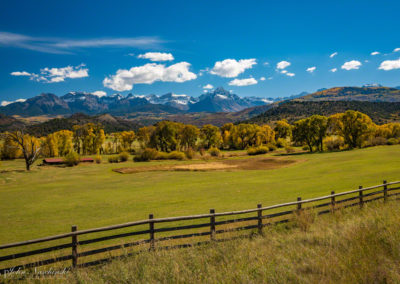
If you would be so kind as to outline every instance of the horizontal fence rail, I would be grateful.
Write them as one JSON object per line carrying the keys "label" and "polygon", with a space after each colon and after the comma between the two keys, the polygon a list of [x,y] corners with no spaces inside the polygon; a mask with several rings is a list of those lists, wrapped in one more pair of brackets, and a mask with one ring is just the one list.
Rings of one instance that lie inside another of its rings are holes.
{"label": "horizontal fence rail", "polygon": [[[200,214],[196,215],[162,218],[155,218],[151,213],[148,219],[121,224],[78,231],[77,226],[72,226],[71,232],[37,239],[0,245],[0,252],[14,248],[28,246],[60,240],[69,239],[67,242],[42,248],[38,248],[22,252],[11,252],[0,255],[0,262],[14,261],[16,259],[42,255],[48,253],[53,253],[70,249],[68,255],[54,256],[34,261],[26,258],[26,263],[15,265],[0,269],[0,275],[13,270],[34,268],[60,262],[71,261],[72,268],[89,266],[99,264],[121,256],[133,255],[133,253],[114,256],[109,256],[110,252],[134,247],[147,246],[147,250],[180,248],[203,244],[212,241],[221,241],[225,239],[218,239],[216,235],[232,232],[254,230],[261,234],[263,233],[263,228],[270,225],[289,222],[296,214],[300,214],[306,210],[315,210],[318,215],[333,212],[338,209],[357,206],[361,208],[367,203],[382,199],[386,202],[390,196],[399,196],[400,192],[394,192],[400,189],[400,181],[387,183],[385,180],[382,184],[363,188],[361,185],[358,189],[339,193],[332,191],[330,195],[308,199],[302,199],[298,196],[297,201],[263,207],[260,203],[253,209],[217,213],[214,209],[210,209],[209,214]],[[144,238],[123,243],[93,248],[82,252],[82,248],[86,245],[134,236],[144,237]],[[121,232],[106,236],[95,236],[88,239],[80,240],[79,237],[99,233],[118,230],[133,227],[140,227],[138,231]],[[204,240],[192,243],[164,246],[157,245],[166,241],[187,239],[196,237]],[[180,224],[167,227],[157,227],[156,224],[164,224],[205,219],[205,222],[185,225]],[[80,259],[98,254],[105,254],[108,257],[79,263]],[[159,236],[161,233],[189,231],[178,235]],[[294,207],[289,210],[274,212],[275,210],[286,207]],[[240,216],[256,212],[256,216]],[[233,227],[229,226],[241,222],[241,226]],[[208,230],[199,232],[193,230],[206,228]],[[144,249],[139,249],[134,253],[138,253]],[[262,214],[266,211],[273,211],[266,214]],[[314,202],[312,206],[305,206]],[[143,229],[143,225],[148,227]]]}

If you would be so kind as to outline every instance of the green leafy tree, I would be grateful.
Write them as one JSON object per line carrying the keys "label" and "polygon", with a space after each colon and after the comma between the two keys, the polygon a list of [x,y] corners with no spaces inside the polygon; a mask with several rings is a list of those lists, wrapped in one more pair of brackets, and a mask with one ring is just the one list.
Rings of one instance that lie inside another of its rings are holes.
{"label": "green leafy tree", "polygon": [[358,111],[349,110],[344,113],[340,113],[333,115],[329,117],[329,124],[333,132],[338,135],[344,138],[345,143],[351,148],[361,147],[364,140],[373,132],[374,128],[374,124],[370,118],[370,117]]}
{"label": "green leafy tree", "polygon": [[208,124],[202,127],[200,131],[202,142],[204,147],[208,149],[212,147],[220,147],[222,140],[221,134],[219,128],[215,126]]}
{"label": "green leafy tree", "polygon": [[190,148],[195,148],[196,144],[197,141],[199,137],[200,131],[196,126],[192,125],[186,125],[182,127],[180,133],[180,140],[181,144],[186,150]]}

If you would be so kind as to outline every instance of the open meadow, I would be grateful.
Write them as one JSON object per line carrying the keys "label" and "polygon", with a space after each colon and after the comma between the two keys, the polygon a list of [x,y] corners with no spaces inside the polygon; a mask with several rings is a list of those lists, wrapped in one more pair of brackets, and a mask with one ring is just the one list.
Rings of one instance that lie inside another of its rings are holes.
{"label": "open meadow", "polygon": [[[254,208],[260,202],[264,206],[296,200],[296,197],[309,198],[329,194],[332,189],[338,192],[357,188],[360,184],[366,186],[378,184],[385,180],[392,181],[400,179],[400,145],[374,147],[348,151],[324,153],[285,155],[275,152],[260,156],[269,159],[295,161],[281,166],[253,170],[245,169],[232,169],[205,171],[146,171],[127,174],[116,173],[113,169],[128,167],[170,166],[200,163],[215,163],[216,160],[204,161],[200,160],[186,161],[165,161],[134,163],[131,158],[126,163],[110,164],[104,155],[102,164],[81,164],[76,167],[34,166],[30,172],[25,172],[23,160],[5,161],[0,162],[0,244],[16,242],[70,231],[72,225],[77,225],[79,229],[85,229],[144,219],[152,212],[156,218],[164,217],[206,213],[213,207],[217,212]],[[228,160],[249,159],[259,159],[259,157],[238,156]]]}

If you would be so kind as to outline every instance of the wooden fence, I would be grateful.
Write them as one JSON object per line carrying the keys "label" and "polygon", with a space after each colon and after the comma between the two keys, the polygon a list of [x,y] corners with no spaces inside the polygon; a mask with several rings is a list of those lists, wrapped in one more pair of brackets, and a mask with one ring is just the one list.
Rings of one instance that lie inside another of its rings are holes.
{"label": "wooden fence", "polygon": [[[151,213],[148,219],[116,225],[78,231],[77,226],[72,226],[71,232],[47,237],[20,242],[0,245],[0,251],[5,251],[19,247],[30,246],[31,250],[27,251],[9,253],[0,257],[0,262],[8,263],[9,267],[0,269],[0,274],[5,274],[11,270],[28,269],[35,267],[48,265],[59,262],[71,261],[72,268],[83,267],[102,263],[119,256],[109,257],[87,261],[85,257],[98,255],[102,256],[106,253],[139,246],[146,249],[154,250],[154,249],[187,247],[212,241],[221,241],[217,235],[235,231],[252,230],[262,235],[264,227],[269,225],[289,222],[297,213],[312,209],[317,214],[329,213],[339,209],[355,206],[362,208],[365,203],[382,199],[386,202],[391,196],[399,195],[400,181],[388,183],[384,180],[383,184],[365,188],[361,186],[355,190],[339,193],[332,191],[330,195],[303,200],[298,196],[297,201],[264,207],[259,203],[257,208],[237,211],[218,213],[213,209],[207,214],[165,218],[155,218]],[[84,250],[86,245],[134,236],[141,236],[141,239],[116,245],[104,246],[94,249]],[[204,241],[200,242],[170,246],[157,245],[164,242],[195,237],[202,237]],[[66,250],[70,250],[68,254],[29,262],[29,257],[42,255],[51,252]],[[65,243],[33,249],[33,245],[41,243],[47,244],[53,241],[68,239]],[[183,221],[192,221],[191,224],[162,227],[162,223],[170,224]],[[24,257],[26,263],[10,266],[9,262]],[[189,230],[184,234],[161,236],[164,232],[173,232]],[[116,230],[134,227],[140,229],[116,234]],[[111,231],[115,234],[104,236],[94,236],[92,234]],[[237,223],[241,225],[233,228],[227,227],[227,225]],[[192,232],[196,229],[204,229],[200,232]],[[88,235],[92,237],[88,239],[81,238]],[[204,219],[208,221],[199,223],[198,221]],[[143,230],[143,226],[148,227]],[[282,207],[286,210],[281,211]]]}

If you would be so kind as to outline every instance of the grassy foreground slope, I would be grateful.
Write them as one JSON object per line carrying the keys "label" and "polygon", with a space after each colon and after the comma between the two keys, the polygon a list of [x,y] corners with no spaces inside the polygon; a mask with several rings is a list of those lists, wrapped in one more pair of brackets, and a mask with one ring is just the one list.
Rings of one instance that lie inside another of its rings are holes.
{"label": "grassy foreground slope", "polygon": [[400,204],[398,200],[389,202],[385,206],[381,203],[369,204],[360,211],[359,209],[339,211],[334,214],[316,218],[309,218],[305,221],[299,219],[292,224],[278,227],[271,227],[265,230],[264,237],[256,236],[252,239],[243,239],[178,250],[147,252],[96,268],[79,270],[68,275],[68,282],[87,283],[400,283],[400,275]]}
{"label": "grassy foreground slope", "polygon": [[338,192],[356,188],[360,185],[368,186],[380,183],[385,179],[392,181],[400,179],[399,145],[376,147],[350,151],[331,153],[292,155],[284,158],[300,160],[299,163],[278,169],[268,170],[215,171],[205,172],[147,172],[131,174],[121,174],[113,172],[113,168],[154,165],[168,163],[178,164],[190,162],[170,162],[134,163],[130,161],[123,164],[102,164],[80,165],[74,168],[36,167],[30,172],[25,172],[23,161],[1,161],[0,169],[0,243],[6,243],[25,240],[70,231],[71,225],[76,224],[79,229],[83,229],[115,224],[147,218],[149,213],[154,213],[155,217],[163,217],[205,213],[211,208],[215,208],[216,212],[254,208],[259,203],[270,205],[295,200],[297,196],[306,198],[329,194],[332,189]]}

